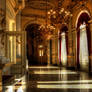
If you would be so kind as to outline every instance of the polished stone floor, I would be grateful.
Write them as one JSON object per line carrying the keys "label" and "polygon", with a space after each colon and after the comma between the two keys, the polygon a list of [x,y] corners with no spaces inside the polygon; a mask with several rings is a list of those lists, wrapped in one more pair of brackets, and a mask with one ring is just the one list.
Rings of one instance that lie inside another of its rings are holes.
{"label": "polished stone floor", "polygon": [[22,82],[21,86],[19,83],[17,86],[16,91],[13,91],[13,90],[12,86],[8,86],[8,90],[6,91],[2,91],[5,92],[92,92],[92,76],[90,76],[86,73],[82,72],[78,72],[70,70],[64,69],[66,68],[51,66],[30,66],[29,69],[28,73],[26,77],[23,78],[26,80],[22,81]]}
{"label": "polished stone floor", "polygon": [[92,92],[92,76],[90,76],[86,73],[82,72],[78,72],[70,70],[68,70],[64,68],[49,66],[44,67],[38,66],[40,67],[35,66],[33,67],[29,67],[28,85],[27,92]]}

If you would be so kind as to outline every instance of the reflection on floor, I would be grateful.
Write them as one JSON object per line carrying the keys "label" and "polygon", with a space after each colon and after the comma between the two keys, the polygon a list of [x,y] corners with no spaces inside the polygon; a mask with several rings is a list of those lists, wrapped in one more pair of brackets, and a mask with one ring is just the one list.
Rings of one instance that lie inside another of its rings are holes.
{"label": "reflection on floor", "polygon": [[90,76],[86,73],[80,72],[76,72],[71,70],[67,70],[64,68],[54,67],[48,66],[44,67],[40,67],[34,66],[36,67],[29,67],[29,80],[28,85],[27,92],[58,92],[56,91],[61,92],[92,92],[92,80],[91,76]]}
{"label": "reflection on floor", "polygon": [[[14,84],[10,86],[9,85],[7,86],[5,85],[4,87],[8,90],[2,92],[57,92],[57,91],[60,92],[92,92],[92,76],[90,76],[86,73],[82,72],[77,72],[70,70],[64,69],[66,68],[62,68],[51,66],[43,66],[45,67],[37,66],[31,66],[30,65],[29,70],[27,74],[25,78],[25,75],[22,79],[22,80],[21,82],[18,78],[16,81],[18,81],[18,84],[14,86]],[[14,90],[15,88],[15,91]]]}

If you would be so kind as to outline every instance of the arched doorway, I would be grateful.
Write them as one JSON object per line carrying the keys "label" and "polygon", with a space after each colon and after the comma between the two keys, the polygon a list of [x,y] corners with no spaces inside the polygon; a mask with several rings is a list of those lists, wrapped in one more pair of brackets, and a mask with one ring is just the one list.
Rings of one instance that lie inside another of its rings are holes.
{"label": "arched doorway", "polygon": [[90,17],[88,13],[84,12],[82,13],[81,13],[78,19],[77,26],[77,65],[78,69],[85,70],[87,70],[88,72],[89,68],[89,57],[90,53],[91,49],[90,51],[91,45],[91,38],[89,37],[91,37],[89,28],[88,23],[88,22],[90,19]]}
{"label": "arched doorway", "polygon": [[46,56],[45,51],[44,40],[40,30],[39,31],[39,26],[41,25],[35,24],[29,24],[26,28],[25,30],[27,31],[27,58],[29,62],[29,65],[39,65],[46,64]]}
{"label": "arched doorway", "polygon": [[67,33],[68,29],[66,25],[64,24],[63,24],[59,34],[59,61],[61,65],[66,66],[67,65],[67,61],[68,49],[68,38]]}

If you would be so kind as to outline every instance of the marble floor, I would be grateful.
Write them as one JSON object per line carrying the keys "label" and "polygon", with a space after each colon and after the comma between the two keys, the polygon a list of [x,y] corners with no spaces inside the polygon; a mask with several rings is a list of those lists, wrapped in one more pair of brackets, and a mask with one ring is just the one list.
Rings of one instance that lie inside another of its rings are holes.
{"label": "marble floor", "polygon": [[[29,70],[26,76],[27,77],[24,77],[25,80],[17,84],[16,87],[14,86],[7,86],[8,90],[6,91],[2,91],[5,92],[92,92],[92,76],[90,76],[86,73],[82,72],[78,72],[71,70],[67,70],[66,68],[51,66],[31,66],[30,65]],[[16,90],[17,91],[12,90],[15,88]]]}
{"label": "marble floor", "polygon": [[37,67],[39,66],[33,66],[35,67],[31,66],[33,67],[29,67],[29,71],[28,82],[27,92],[58,92],[56,91],[61,92],[92,92],[92,76],[90,76],[86,73],[82,72],[78,72],[70,70],[68,70],[64,68],[49,66],[40,67],[42,66]]}

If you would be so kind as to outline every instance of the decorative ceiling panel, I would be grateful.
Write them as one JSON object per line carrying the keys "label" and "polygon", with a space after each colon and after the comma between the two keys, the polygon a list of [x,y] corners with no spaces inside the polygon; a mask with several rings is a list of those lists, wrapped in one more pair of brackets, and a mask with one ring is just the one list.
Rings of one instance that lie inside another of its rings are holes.
{"label": "decorative ceiling panel", "polygon": [[53,8],[53,5],[50,1],[50,0],[45,1],[47,0],[31,0],[27,5],[26,7],[29,7],[33,9],[42,10],[47,10],[45,9],[49,10]]}

